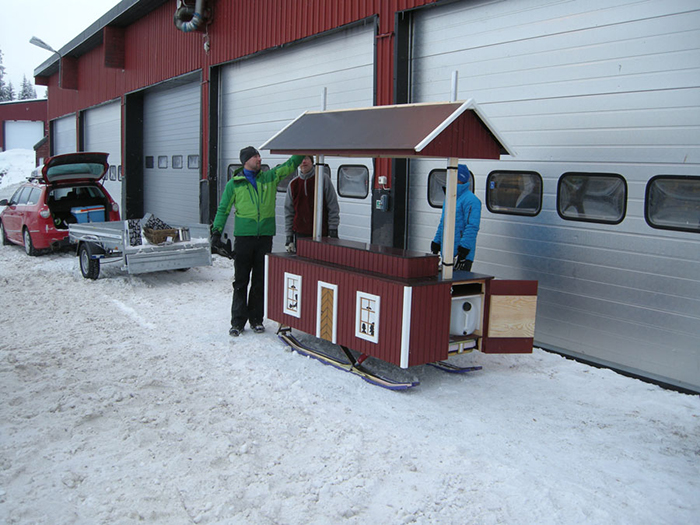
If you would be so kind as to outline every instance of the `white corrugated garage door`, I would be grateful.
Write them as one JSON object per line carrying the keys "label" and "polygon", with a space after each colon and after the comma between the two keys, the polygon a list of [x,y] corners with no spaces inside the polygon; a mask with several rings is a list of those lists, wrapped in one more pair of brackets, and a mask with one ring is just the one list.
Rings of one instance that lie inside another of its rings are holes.
{"label": "white corrugated garage door", "polygon": [[122,191],[121,134],[121,102],[117,101],[86,110],[84,114],[84,151],[94,151],[105,152],[109,154],[108,161],[110,165],[110,169],[103,179],[103,184],[114,200],[120,204],[120,213],[124,215],[123,207],[124,199]]}
{"label": "white corrugated garage door", "polygon": [[144,180],[144,211],[172,224],[200,223],[199,196],[200,172],[199,166],[201,107],[201,82],[191,80],[186,83],[171,83],[148,91],[144,96],[144,155],[145,159]]}
{"label": "white corrugated garage door", "polygon": [[7,150],[14,149],[32,149],[35,144],[44,137],[44,123],[40,121],[6,121],[4,130],[5,142],[5,147]]}
{"label": "white corrugated garage door", "polygon": [[[698,95],[697,44],[700,13],[694,0],[677,1],[593,0],[584,3],[565,0],[515,0],[505,2],[463,1],[415,13],[411,69],[413,102],[445,101],[450,99],[452,71],[459,72],[458,100],[473,98],[515,152],[517,162],[603,162],[680,163],[693,161],[684,157],[687,150],[678,145],[700,144],[700,135],[688,132],[696,126]],[[441,210],[428,207],[426,177],[432,168],[444,167],[445,162],[413,161],[411,173],[409,248],[427,251]],[[480,176],[495,168],[493,163],[481,164]]]}
{"label": "white corrugated garage door", "polygon": [[77,152],[76,118],[74,114],[63,117],[57,119],[52,122],[53,142],[53,148],[52,155],[54,155]]}
{"label": "white corrugated garage door", "polygon": [[[223,69],[221,79],[222,121],[218,194],[220,198],[227,179],[227,166],[239,163],[239,150],[247,145],[259,146],[306,110],[321,110],[323,88],[327,88],[327,110],[335,109],[372,106],[374,99],[374,23],[337,32],[290,47],[231,64]],[[339,234],[341,238],[370,241],[371,195],[363,199],[339,197],[341,216]],[[337,168],[344,164],[364,164],[372,177],[372,159],[343,159],[326,157],[326,163],[331,166],[333,183],[337,184]],[[283,193],[279,193],[277,201],[277,234],[274,249],[282,249],[284,240]],[[262,150],[263,163],[273,166],[286,160],[287,156],[274,156]],[[230,220],[225,230],[228,234],[232,226]]]}

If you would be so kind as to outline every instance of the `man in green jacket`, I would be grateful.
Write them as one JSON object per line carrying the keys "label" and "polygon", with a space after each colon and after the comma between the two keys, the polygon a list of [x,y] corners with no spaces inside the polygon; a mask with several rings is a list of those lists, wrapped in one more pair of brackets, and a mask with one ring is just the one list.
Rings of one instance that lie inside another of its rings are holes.
{"label": "man in green jacket", "polygon": [[[217,248],[221,242],[221,233],[232,209],[235,209],[234,240],[234,275],[230,336],[240,336],[247,321],[255,333],[264,333],[263,317],[264,303],[264,259],[266,254],[271,252],[274,236],[276,232],[275,211],[277,188],[279,182],[294,172],[301,163],[304,157],[299,155],[292,156],[289,160],[267,171],[261,172],[261,158],[259,152],[250,145],[240,151],[241,168],[237,169],[226,186],[212,226],[212,245]],[[248,293],[248,282],[252,284]]]}

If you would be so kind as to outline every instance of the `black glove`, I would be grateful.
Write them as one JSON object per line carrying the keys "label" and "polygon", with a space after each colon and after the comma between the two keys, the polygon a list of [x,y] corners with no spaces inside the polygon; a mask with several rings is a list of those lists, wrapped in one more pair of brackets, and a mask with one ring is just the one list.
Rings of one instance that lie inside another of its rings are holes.
{"label": "black glove", "polygon": [[469,271],[471,268],[471,262],[467,258],[470,252],[470,249],[458,245],[458,251],[456,260],[454,264],[454,270],[465,270]]}
{"label": "black glove", "polygon": [[432,243],[431,241],[431,252],[434,254],[439,254],[441,250],[441,246],[440,244],[433,241]]}
{"label": "black glove", "polygon": [[285,247],[287,252],[290,253],[296,253],[296,248],[293,235],[287,235],[286,240]]}
{"label": "black glove", "polygon": [[338,233],[337,229],[329,229],[329,237],[337,239],[338,237]]}
{"label": "black glove", "polygon": [[228,245],[223,243],[221,240],[221,232],[215,231],[211,235],[211,244],[212,252],[220,255],[227,258],[231,259],[235,259],[235,252],[229,250]]}

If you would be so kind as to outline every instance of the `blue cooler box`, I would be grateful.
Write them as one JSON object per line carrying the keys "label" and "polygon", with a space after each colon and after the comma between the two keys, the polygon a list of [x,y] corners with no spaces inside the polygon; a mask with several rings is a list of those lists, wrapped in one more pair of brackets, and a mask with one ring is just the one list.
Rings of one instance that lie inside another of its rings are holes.
{"label": "blue cooler box", "polygon": [[88,206],[84,207],[75,207],[71,208],[72,215],[76,218],[78,223],[101,222],[105,222],[105,211],[104,206]]}

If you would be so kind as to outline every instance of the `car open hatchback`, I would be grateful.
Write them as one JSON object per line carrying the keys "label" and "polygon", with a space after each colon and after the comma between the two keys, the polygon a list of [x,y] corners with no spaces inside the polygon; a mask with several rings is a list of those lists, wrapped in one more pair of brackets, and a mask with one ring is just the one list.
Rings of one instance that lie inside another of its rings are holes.
{"label": "car open hatchback", "polygon": [[102,185],[100,181],[108,170],[107,153],[91,152],[81,152],[60,155],[49,158],[42,167],[35,169],[27,182],[22,184],[9,200],[0,200],[0,206],[6,206],[0,214],[0,234],[3,244],[15,243],[24,246],[27,255],[36,255],[43,250],[63,248],[69,245],[68,228],[70,223],[120,221],[119,207]]}

